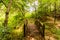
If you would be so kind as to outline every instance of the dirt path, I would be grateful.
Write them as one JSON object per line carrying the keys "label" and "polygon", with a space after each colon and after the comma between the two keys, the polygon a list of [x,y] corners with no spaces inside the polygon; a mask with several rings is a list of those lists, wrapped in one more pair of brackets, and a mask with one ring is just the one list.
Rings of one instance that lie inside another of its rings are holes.
{"label": "dirt path", "polygon": [[[51,34],[47,31],[48,34],[45,36],[45,40],[57,40],[55,39],[53,34]],[[50,17],[48,17],[48,19],[47,23],[49,23],[53,25],[54,23],[54,18]],[[58,29],[60,29],[60,21],[56,20],[55,28],[56,27]],[[19,27],[21,28],[14,30],[17,32],[21,32],[22,31],[22,27]],[[32,37],[28,37],[30,38],[27,38],[27,40],[36,40],[36,39]],[[31,20],[30,19],[29,24],[34,24],[34,22],[35,21]],[[40,39],[39,38],[39,40],[40,40]]]}

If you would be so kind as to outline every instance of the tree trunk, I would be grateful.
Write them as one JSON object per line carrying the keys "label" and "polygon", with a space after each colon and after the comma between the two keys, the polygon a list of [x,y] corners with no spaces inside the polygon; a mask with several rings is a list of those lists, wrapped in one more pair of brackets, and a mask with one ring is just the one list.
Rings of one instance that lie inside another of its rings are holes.
{"label": "tree trunk", "polygon": [[28,22],[28,20],[26,18],[24,21],[24,38],[26,35],[26,30]]}
{"label": "tree trunk", "polygon": [[9,5],[8,3],[7,9],[5,15],[4,26],[5,27],[7,27],[9,15],[10,7],[11,9],[12,0],[9,0]]}
{"label": "tree trunk", "polygon": [[55,0],[55,4],[54,7],[55,5],[54,14],[54,25],[56,21],[56,13],[57,9],[56,8],[56,0]]}

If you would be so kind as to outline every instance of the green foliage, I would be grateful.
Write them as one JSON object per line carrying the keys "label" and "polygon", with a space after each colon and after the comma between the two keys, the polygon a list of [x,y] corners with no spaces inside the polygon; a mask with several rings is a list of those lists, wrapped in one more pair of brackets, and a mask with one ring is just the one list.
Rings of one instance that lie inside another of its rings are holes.
{"label": "green foliage", "polygon": [[[57,10],[57,13],[55,14],[60,13],[59,11],[60,11],[60,0],[37,0],[38,1],[38,5],[37,6],[34,3],[36,0],[12,0],[12,6],[11,6],[11,9],[10,8],[9,15],[8,16],[10,16],[8,17],[8,24],[7,23],[8,26],[7,29],[6,29],[7,31],[6,32],[9,32],[9,34],[6,33],[4,33],[5,28],[3,24],[4,23],[4,19],[5,19],[5,13],[7,8],[5,5],[7,5],[8,6],[9,3],[9,0],[3,0],[4,4],[1,2],[1,0],[0,0],[0,40],[22,40],[23,39],[23,31],[19,33],[16,32],[16,33],[13,33],[13,30],[18,30],[21,27],[21,24],[24,24],[24,20],[25,20],[25,18],[28,18],[29,19],[32,18],[31,22],[34,19],[36,18],[42,19],[40,20],[42,22],[44,20],[43,24],[45,22],[47,22],[47,19],[45,19],[47,17],[46,15],[50,15],[50,16],[53,15],[54,16],[54,14],[53,13],[55,13],[55,3],[56,3],[56,10]],[[60,38],[59,38],[60,36],[59,36],[60,35],[60,30],[56,30],[55,25],[50,23],[46,23],[46,26],[45,27],[46,29],[50,30],[51,33],[53,34],[56,34],[59,39],[58,40],[60,40]],[[15,28],[15,27],[18,27],[18,28]],[[31,10],[33,10],[32,12]],[[22,28],[21,30],[23,30]],[[31,7],[33,7],[31,8]],[[28,20],[28,21],[30,21]],[[49,28],[51,28],[49,29]],[[35,21],[35,20],[34,20]],[[15,29],[14,29],[15,28]],[[5,35],[4,35],[5,34]]]}

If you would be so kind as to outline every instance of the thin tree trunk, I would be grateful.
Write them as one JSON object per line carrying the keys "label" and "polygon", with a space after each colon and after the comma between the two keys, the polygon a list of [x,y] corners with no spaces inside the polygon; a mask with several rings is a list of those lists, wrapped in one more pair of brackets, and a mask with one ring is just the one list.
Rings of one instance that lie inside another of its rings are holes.
{"label": "thin tree trunk", "polygon": [[[41,28],[42,25],[42,28],[43,29],[39,31],[42,31],[40,32],[41,38],[41,40],[45,40],[45,25],[43,25],[45,24],[41,25],[40,28],[41,29]],[[42,6],[41,7],[41,12],[43,10]],[[42,1],[43,0],[41,0],[41,4],[40,5],[42,5]]]}
{"label": "thin tree trunk", "polygon": [[4,27],[7,27],[9,15],[10,7],[11,9],[12,0],[9,0],[9,5],[8,3],[7,9],[5,13],[5,18],[4,23]]}
{"label": "thin tree trunk", "polygon": [[54,25],[56,21],[56,2],[55,0],[55,5],[54,16]]}

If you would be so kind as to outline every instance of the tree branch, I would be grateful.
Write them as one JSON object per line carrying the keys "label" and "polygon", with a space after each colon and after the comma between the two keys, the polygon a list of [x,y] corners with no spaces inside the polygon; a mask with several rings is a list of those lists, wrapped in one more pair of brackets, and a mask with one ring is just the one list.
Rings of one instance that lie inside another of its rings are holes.
{"label": "tree branch", "polygon": [[3,0],[1,1],[5,6],[7,9],[7,6]]}

